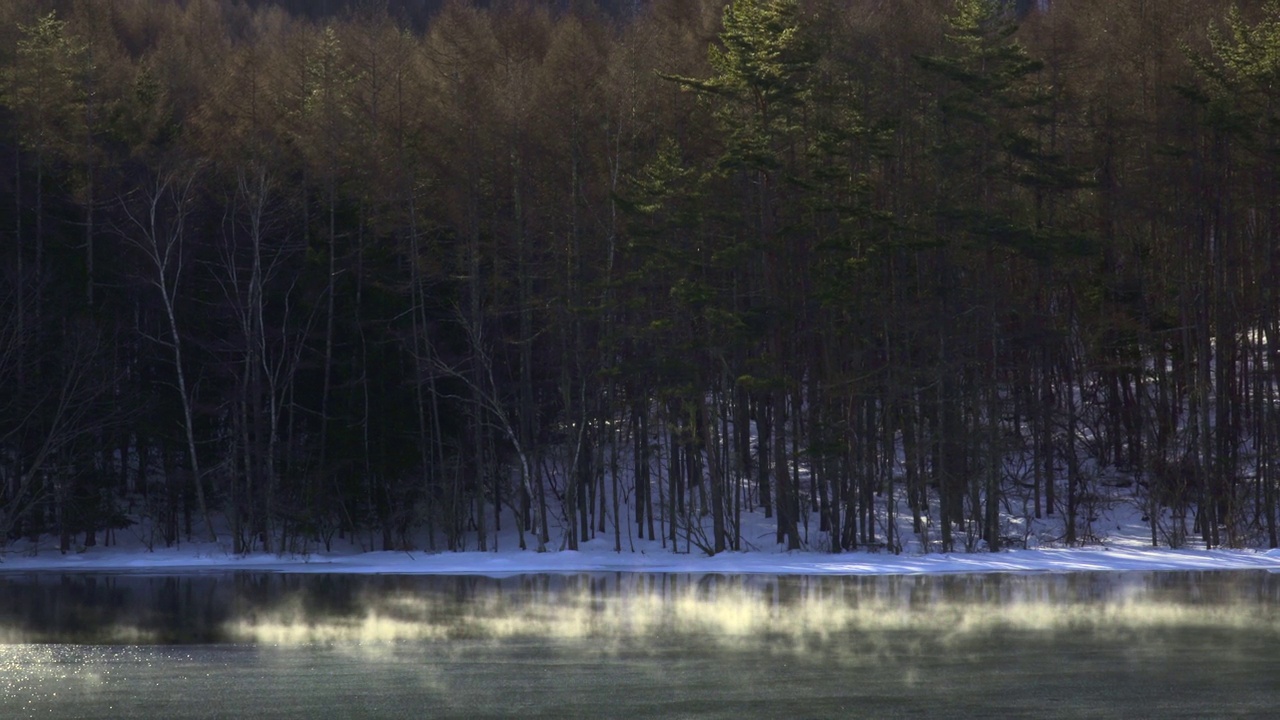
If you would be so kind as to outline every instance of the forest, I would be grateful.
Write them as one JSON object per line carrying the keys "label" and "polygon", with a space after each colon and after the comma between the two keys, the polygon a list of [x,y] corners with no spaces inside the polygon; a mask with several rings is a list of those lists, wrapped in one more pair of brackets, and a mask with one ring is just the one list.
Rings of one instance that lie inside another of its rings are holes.
{"label": "forest", "polygon": [[1065,547],[1096,541],[1089,508],[1107,493],[1141,504],[1154,546],[1277,547],[1280,430],[1280,2],[1185,0],[706,0],[335,3],[331,13],[294,14],[287,3],[210,0],[5,0],[0,12],[0,543],[51,534],[65,553],[145,521],[158,545],[221,538],[240,552],[309,552],[357,531],[378,537],[381,549],[484,550],[515,525],[521,547],[540,551],[633,534],[712,554],[749,548],[744,518],[767,516],[783,549],[901,551],[898,518],[936,551],[1016,548],[1009,517],[1061,517]]}

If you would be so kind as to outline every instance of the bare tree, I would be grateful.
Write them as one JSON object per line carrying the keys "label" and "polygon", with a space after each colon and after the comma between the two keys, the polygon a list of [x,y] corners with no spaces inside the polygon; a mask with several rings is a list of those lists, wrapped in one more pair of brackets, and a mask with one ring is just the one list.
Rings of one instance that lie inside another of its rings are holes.
{"label": "bare tree", "polygon": [[[72,320],[60,322],[61,352],[43,359],[45,382],[38,388],[28,387],[26,393],[11,392],[18,360],[35,356],[18,350],[20,345],[33,345],[36,338],[30,323],[20,324],[12,314],[6,314],[0,329],[0,378],[0,394],[9,399],[0,405],[0,462],[7,480],[0,492],[0,546],[31,510],[52,498],[61,517],[61,551],[69,551],[72,528],[64,514],[77,458],[75,448],[82,440],[99,436],[102,431],[126,418],[126,411],[112,401],[112,390],[119,385],[105,362],[101,332],[89,324]],[[0,306],[8,305],[9,297],[2,297]]]}
{"label": "bare tree", "polygon": [[200,166],[187,164],[157,171],[150,180],[133,193],[120,197],[121,219],[115,229],[118,235],[139,250],[148,263],[146,282],[156,290],[161,300],[168,331],[167,337],[153,339],[171,350],[182,411],[187,451],[194,484],[198,510],[205,522],[210,542],[218,539],[206,503],[195,437],[192,399],[183,362],[183,336],[179,328],[177,308],[187,246],[187,226],[194,199],[194,185]]}
{"label": "bare tree", "polygon": [[[476,405],[476,412],[488,417],[478,417],[475,422],[489,424],[506,438],[514,450],[520,465],[520,477],[521,491],[524,498],[533,498],[532,478],[536,472],[530,450],[524,443],[518,422],[508,408],[494,375],[494,362],[488,347],[482,328],[466,321],[463,313],[459,308],[455,314],[470,343],[469,365],[454,365],[437,355],[421,359],[435,372],[463,383],[470,392],[470,398]],[[538,552],[546,552],[545,540],[539,529],[545,526],[542,503],[534,503],[533,527]],[[520,503],[514,497],[511,501],[516,520],[520,549],[526,549],[524,517]],[[585,425],[578,428],[578,447],[582,443]],[[580,452],[574,451],[575,462]]]}
{"label": "bare tree", "polygon": [[[233,213],[226,224],[216,276],[231,309],[239,335],[237,347],[238,398],[236,411],[239,449],[246,482],[245,507],[249,514],[249,532],[257,535],[265,550],[271,551],[269,520],[278,483],[276,462],[281,438],[281,420],[286,398],[300,360],[302,344],[288,327],[293,310],[292,292],[296,279],[283,278],[288,285],[280,297],[268,297],[272,281],[283,275],[284,267],[298,249],[286,238],[272,239],[280,231],[279,214],[273,206],[279,192],[273,174],[263,162],[249,162],[237,168]],[[239,551],[251,550],[252,543],[240,532],[235,539]],[[284,305],[272,308],[273,300]]]}

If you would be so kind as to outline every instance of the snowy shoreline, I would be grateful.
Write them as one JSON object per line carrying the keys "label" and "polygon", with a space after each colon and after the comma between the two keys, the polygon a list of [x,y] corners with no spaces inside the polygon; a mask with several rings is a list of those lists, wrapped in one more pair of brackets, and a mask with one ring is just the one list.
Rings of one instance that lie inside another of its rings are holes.
{"label": "snowy shoreline", "polygon": [[[556,527],[548,552],[538,553],[532,548],[520,550],[518,535],[511,526],[489,538],[489,551],[373,550],[382,539],[365,531],[331,539],[331,551],[234,554],[229,530],[223,525],[217,542],[183,540],[171,547],[163,547],[152,525],[144,521],[112,534],[110,545],[76,546],[68,554],[59,553],[57,538],[47,535],[0,546],[0,576],[24,573],[96,573],[173,574],[234,572],[507,576],[534,574],[646,573],[748,575],[940,575],[947,574],[1183,571],[1263,571],[1280,573],[1280,549],[1206,549],[1191,536],[1189,548],[1151,547],[1148,526],[1133,505],[1121,502],[1102,506],[1092,530],[1107,528],[1111,532],[1091,543],[1074,547],[1061,546],[1062,529],[1057,518],[1036,519],[1025,535],[1030,547],[993,552],[925,552],[926,545],[912,532],[906,514],[898,516],[897,536],[906,540],[901,554],[866,549],[833,554],[814,548],[792,551],[772,542],[777,527],[758,514],[744,515],[744,537],[757,539],[746,550],[709,556],[683,537],[674,553],[670,541],[634,537],[628,532],[617,539],[623,550],[617,553],[614,536],[605,532],[581,543],[578,551],[562,549],[563,528]],[[431,546],[424,536],[409,539],[417,549]]]}
{"label": "snowy shoreline", "polygon": [[518,574],[624,572],[699,574],[859,575],[890,575],[995,573],[1258,570],[1280,573],[1280,551],[1166,549],[1114,546],[1062,549],[1014,550],[996,553],[900,554],[857,552],[831,554],[809,551],[724,553],[710,558],[700,553],[676,554],[666,550],[615,553],[610,547],[540,553],[515,549],[498,552],[354,552],[299,555],[256,554],[237,556],[214,544],[187,546],[151,551],[135,548],[94,548],[64,556],[51,547],[37,552],[10,549],[0,555],[0,574],[41,572],[178,574],[196,572],[234,572],[450,575],[508,576]]}

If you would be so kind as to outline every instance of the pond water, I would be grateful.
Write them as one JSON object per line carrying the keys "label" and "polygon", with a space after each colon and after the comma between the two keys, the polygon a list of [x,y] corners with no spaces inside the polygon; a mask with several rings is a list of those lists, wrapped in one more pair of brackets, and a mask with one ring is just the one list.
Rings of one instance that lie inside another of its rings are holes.
{"label": "pond water", "polygon": [[332,718],[649,717],[1136,717],[1272,716],[1280,704],[1280,575],[1259,572],[1143,573],[833,577],[606,574],[514,576],[509,578],[225,573],[174,576],[59,574],[0,575],[0,717]]}

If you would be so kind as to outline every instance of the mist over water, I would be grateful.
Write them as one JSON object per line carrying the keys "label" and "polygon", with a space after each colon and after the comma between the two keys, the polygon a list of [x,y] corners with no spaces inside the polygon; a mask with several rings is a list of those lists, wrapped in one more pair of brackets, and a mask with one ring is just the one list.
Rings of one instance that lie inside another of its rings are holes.
{"label": "mist over water", "polygon": [[[1280,668],[1280,576],[1263,573],[1149,573],[832,577],[606,574],[516,576],[508,578],[235,574],[174,576],[0,576],[0,715],[71,714],[110,706],[112,716],[212,717],[270,708],[278,717],[308,717],[325,707],[358,707],[349,717],[422,717],[409,711],[427,702],[442,717],[501,716],[518,707],[531,717],[614,716],[628,706],[636,717],[662,716],[645,708],[702,716],[751,717],[743,708],[819,708],[833,717],[852,707],[937,712],[928,704],[944,697],[957,712],[991,710],[990,701],[1034,687],[1079,709],[1151,711],[1181,693],[1185,708],[1207,709],[1228,701],[1246,710],[1280,700],[1274,681]],[[163,693],[200,697],[210,692],[208,703],[174,703]],[[1045,708],[1029,697],[1013,707],[1038,716]]]}
{"label": "mist over water", "polygon": [[1159,631],[1170,628],[1243,629],[1280,636],[1280,620],[1274,599],[1250,586],[1215,585],[1210,598],[1186,596],[1163,585],[1160,577],[1020,576],[981,576],[977,579],[901,578],[866,579],[797,577],[653,576],[623,575],[494,580],[458,579],[439,589],[381,588],[361,591],[349,612],[335,614],[310,608],[302,593],[227,622],[222,629],[234,641],[273,645],[356,644],[422,641],[533,639],[550,642],[594,641],[593,648],[614,647],[600,642],[639,644],[669,634],[717,646],[767,646],[801,652],[844,635],[864,639],[888,633],[913,633],[943,646],[994,632],[1051,633],[1099,633]]}
{"label": "mist over water", "polygon": [[947,638],[1000,629],[1045,632],[1198,626],[1280,633],[1280,580],[1265,573],[1149,573],[852,577],[692,575],[622,573],[507,577],[303,576],[243,573],[157,577],[106,575],[0,577],[0,642],[75,642],[101,644],[144,644],[242,642],[279,645],[520,638],[636,640],[672,631],[724,644],[761,637],[799,639],[847,633],[910,630]]}

